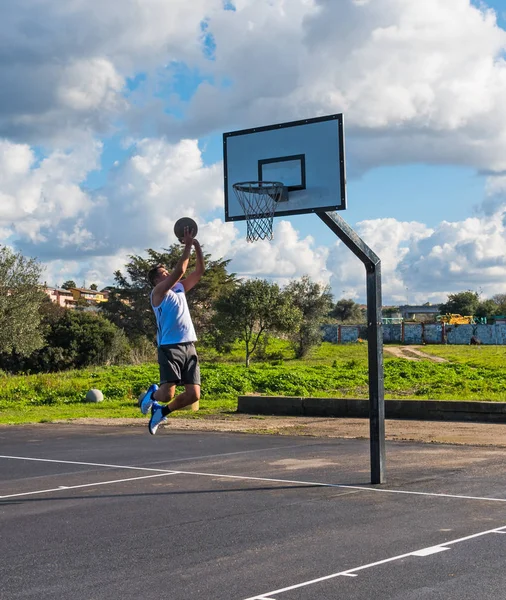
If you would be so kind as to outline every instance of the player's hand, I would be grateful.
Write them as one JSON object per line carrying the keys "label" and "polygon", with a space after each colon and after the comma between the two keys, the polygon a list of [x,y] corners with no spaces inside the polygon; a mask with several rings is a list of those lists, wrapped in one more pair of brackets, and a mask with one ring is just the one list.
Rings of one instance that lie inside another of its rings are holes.
{"label": "player's hand", "polygon": [[187,227],[185,227],[184,230],[183,243],[187,246],[191,246],[193,245],[194,235],[194,231],[192,228],[191,230]]}
{"label": "player's hand", "polygon": [[193,244],[195,247],[200,246],[199,242],[195,237],[193,240]]}

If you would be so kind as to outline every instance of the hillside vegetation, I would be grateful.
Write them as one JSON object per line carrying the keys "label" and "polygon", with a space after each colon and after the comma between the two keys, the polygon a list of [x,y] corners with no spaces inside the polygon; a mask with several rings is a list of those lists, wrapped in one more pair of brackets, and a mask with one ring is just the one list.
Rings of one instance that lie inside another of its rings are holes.
{"label": "hillside vegetation", "polygon": [[[179,416],[198,418],[210,414],[235,412],[237,404],[237,396],[242,394],[287,395],[350,398],[368,398],[367,344],[359,344],[338,346],[326,343],[311,352],[306,359],[295,359],[288,343],[272,339],[263,352],[262,362],[256,362],[248,369],[242,363],[243,349],[238,345],[224,357],[213,351],[202,350],[202,396],[199,413],[179,412]],[[137,407],[138,396],[153,382],[158,381],[158,368],[155,363],[137,366],[116,366],[67,371],[53,374],[15,375],[0,374],[2,394],[0,400],[0,423],[40,422],[85,417],[103,418],[126,417],[142,417]],[[447,363],[435,363],[425,359],[417,362],[385,357],[385,398],[506,401],[506,347],[476,347],[425,346],[424,352],[448,359]],[[103,403],[91,404],[84,401],[86,392],[91,388],[99,388],[104,395]]]}

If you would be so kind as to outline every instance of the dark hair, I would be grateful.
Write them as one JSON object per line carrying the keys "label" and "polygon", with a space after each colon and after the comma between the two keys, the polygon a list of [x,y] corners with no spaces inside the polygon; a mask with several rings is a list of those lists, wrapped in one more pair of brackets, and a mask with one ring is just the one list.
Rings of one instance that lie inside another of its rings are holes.
{"label": "dark hair", "polygon": [[148,280],[152,287],[155,287],[155,282],[158,275],[158,271],[160,268],[164,268],[164,266],[160,264],[158,264],[150,269],[147,276]]}

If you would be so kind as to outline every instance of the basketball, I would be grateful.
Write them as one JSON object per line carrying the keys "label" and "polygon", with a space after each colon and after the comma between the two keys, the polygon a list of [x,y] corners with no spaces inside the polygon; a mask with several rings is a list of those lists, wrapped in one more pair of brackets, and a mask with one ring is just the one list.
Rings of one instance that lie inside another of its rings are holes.
{"label": "basketball", "polygon": [[184,234],[184,230],[187,226],[191,232],[193,229],[193,234],[194,238],[197,235],[198,229],[197,223],[192,219],[188,217],[184,217],[177,220],[174,226],[174,232],[178,240],[181,242],[183,241]]}

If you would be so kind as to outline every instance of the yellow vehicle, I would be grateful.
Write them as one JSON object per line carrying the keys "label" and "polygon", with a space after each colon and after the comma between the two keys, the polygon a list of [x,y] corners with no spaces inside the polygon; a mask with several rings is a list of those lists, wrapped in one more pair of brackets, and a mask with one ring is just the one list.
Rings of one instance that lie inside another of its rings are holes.
{"label": "yellow vehicle", "polygon": [[437,321],[449,324],[453,324],[457,325],[464,324],[475,324],[475,320],[473,316],[463,316],[459,314],[447,314],[437,317]]}

